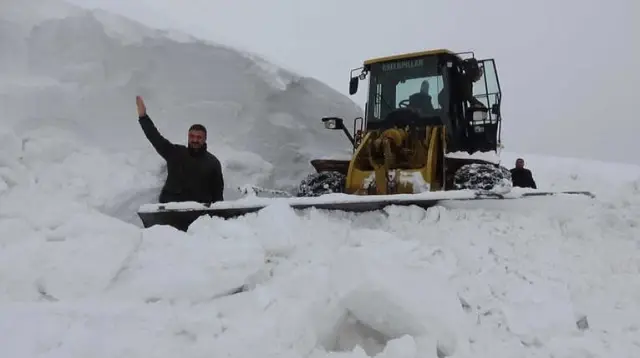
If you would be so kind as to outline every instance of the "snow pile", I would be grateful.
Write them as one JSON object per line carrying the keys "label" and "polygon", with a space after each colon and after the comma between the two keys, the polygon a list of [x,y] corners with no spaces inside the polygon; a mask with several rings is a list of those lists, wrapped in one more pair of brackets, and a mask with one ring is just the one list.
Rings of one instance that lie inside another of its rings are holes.
{"label": "snow pile", "polygon": [[[278,204],[236,220],[202,217],[185,233],[163,226],[140,231],[122,226],[114,236],[116,223],[89,213],[69,218],[57,230],[26,233],[30,223],[6,224],[3,231],[17,234],[3,243],[0,272],[12,272],[3,279],[0,334],[6,338],[5,351],[12,356],[54,355],[107,357],[125,354],[129,356],[228,356],[232,357],[267,356],[431,357],[538,356],[580,357],[633,356],[639,354],[638,323],[640,228],[636,213],[640,210],[639,180],[620,189],[627,201],[606,202],[579,196],[570,200],[540,198],[496,204],[456,203],[426,210],[390,207],[383,212],[363,214],[328,213],[313,209],[298,213]],[[249,292],[220,297],[224,293],[246,283]]]}
{"label": "snow pile", "polygon": [[[111,197],[107,213],[113,214],[124,208],[135,208],[156,198],[164,178],[163,161],[153,150],[140,129],[135,111],[135,95],[144,95],[151,116],[161,132],[173,142],[185,143],[187,128],[194,123],[203,123],[209,130],[209,147],[222,161],[228,185],[227,196],[233,197],[236,185],[251,184],[270,187],[293,188],[312,168],[308,161],[314,157],[349,151],[349,143],[343,135],[325,130],[320,120],[324,116],[341,116],[348,120],[360,115],[361,111],[352,101],[314,79],[300,76],[276,67],[257,57],[224,47],[148,29],[127,19],[99,11],[88,11],[54,0],[39,0],[26,3],[13,1],[3,2],[0,18],[0,109],[2,131],[11,141],[26,144],[25,151],[40,151],[46,155],[33,162],[34,155],[14,150],[12,161],[28,168],[32,178],[52,188],[73,185],[78,195],[93,196],[95,192],[108,190]],[[104,178],[101,170],[87,171],[85,164],[94,167],[109,167],[116,177]],[[75,173],[68,172],[72,161],[76,164]],[[145,194],[135,199],[130,195],[140,192]]]}
{"label": "snow pile", "polygon": [[[164,134],[179,142],[187,125],[197,121],[211,127],[211,145],[224,162],[230,183],[286,182],[307,167],[306,160],[322,148],[336,148],[347,140],[316,125],[321,115],[352,116],[352,104],[317,82],[295,76],[227,49],[181,37],[176,41],[104,13],[98,15],[40,0],[25,5],[5,0],[0,10],[0,58],[3,62],[0,102],[0,332],[3,354],[9,357],[328,357],[628,357],[640,356],[640,290],[640,168],[529,155],[524,157],[541,189],[590,189],[599,195],[595,200],[584,197],[448,203],[425,211],[414,207],[390,207],[385,211],[358,215],[314,210],[295,212],[281,202],[236,220],[201,217],[184,234],[169,227],[139,228],[124,221],[141,204],[154,198],[162,181],[161,162],[143,136],[135,120],[134,94],[145,94],[150,113]],[[502,154],[505,165],[515,160],[515,155]]]}

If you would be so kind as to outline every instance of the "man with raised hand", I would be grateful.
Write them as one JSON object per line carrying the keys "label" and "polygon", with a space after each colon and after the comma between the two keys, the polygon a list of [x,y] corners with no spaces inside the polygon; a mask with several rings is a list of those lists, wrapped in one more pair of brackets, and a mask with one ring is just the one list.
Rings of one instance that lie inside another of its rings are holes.
{"label": "man with raised hand", "polygon": [[207,151],[207,130],[202,124],[193,124],[188,130],[188,146],[172,143],[160,134],[147,113],[146,107],[142,97],[136,96],[136,102],[139,122],[146,137],[160,156],[166,161],[168,174],[159,198],[160,203],[192,201],[209,204],[214,202],[223,200],[224,181],[220,161],[214,155]]}

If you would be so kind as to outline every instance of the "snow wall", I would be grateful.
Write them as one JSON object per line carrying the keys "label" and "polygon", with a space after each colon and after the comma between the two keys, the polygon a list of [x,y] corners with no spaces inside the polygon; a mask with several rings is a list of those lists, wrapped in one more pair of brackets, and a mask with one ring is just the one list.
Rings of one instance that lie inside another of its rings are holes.
{"label": "snow wall", "polygon": [[[24,183],[26,178],[16,174],[16,167],[25,166],[31,181],[50,188],[73,186],[77,195],[86,197],[103,211],[130,220],[137,220],[130,216],[143,202],[155,202],[165,176],[163,162],[145,138],[137,122],[135,96],[139,94],[145,98],[149,113],[162,134],[175,143],[185,143],[188,126],[202,122],[208,129],[210,151],[218,156],[223,165],[227,187],[226,198],[234,198],[236,186],[251,184],[288,189],[295,187],[304,176],[313,170],[309,163],[312,158],[349,153],[349,142],[342,132],[325,130],[320,119],[325,116],[342,116],[347,124],[362,114],[360,107],[348,98],[315,79],[297,75],[250,54],[198,40],[186,35],[153,30],[125,18],[98,10],[85,10],[60,1],[36,0],[28,4],[12,1],[3,4],[0,19],[0,127],[2,133],[2,157],[9,167],[1,177],[6,188]],[[85,165],[96,168],[89,173],[69,172],[70,166],[59,164],[75,160],[77,171],[85,171]],[[101,192],[118,193],[115,198],[99,197]]]}

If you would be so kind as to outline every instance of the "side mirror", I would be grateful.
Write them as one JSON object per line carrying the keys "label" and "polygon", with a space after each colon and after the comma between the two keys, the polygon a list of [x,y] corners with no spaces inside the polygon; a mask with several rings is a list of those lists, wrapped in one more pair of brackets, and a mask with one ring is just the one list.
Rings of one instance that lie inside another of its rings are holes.
{"label": "side mirror", "polygon": [[350,80],[349,87],[349,91],[350,95],[352,95],[356,93],[358,89],[359,80],[358,77],[352,77]]}
{"label": "side mirror", "polygon": [[343,123],[343,119],[338,117],[326,117],[322,118],[323,123],[324,121],[325,128],[333,130],[342,130],[348,138],[351,143],[355,146],[355,140]]}
{"label": "side mirror", "polygon": [[325,128],[335,130],[340,130],[344,128],[343,119],[338,117],[326,117],[321,119],[324,122]]}
{"label": "side mirror", "polygon": [[496,115],[500,115],[500,108],[498,104],[493,104],[491,109],[491,113]]}

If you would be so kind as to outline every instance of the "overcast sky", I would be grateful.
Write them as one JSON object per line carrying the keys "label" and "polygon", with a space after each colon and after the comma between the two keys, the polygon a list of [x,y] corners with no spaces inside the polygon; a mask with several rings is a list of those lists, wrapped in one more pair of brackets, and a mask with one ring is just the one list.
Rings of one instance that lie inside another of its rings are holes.
{"label": "overcast sky", "polygon": [[[359,66],[365,58],[442,47],[457,51],[473,50],[478,57],[492,57],[496,59],[503,92],[503,141],[508,151],[553,154],[638,163],[640,119],[636,96],[639,81],[640,51],[639,26],[632,21],[640,17],[640,2],[632,0],[530,1],[498,0],[468,1],[454,0],[431,1],[419,0],[334,0],[312,1],[288,0],[74,0],[75,3],[113,10],[153,26],[170,27],[258,53],[272,61],[305,75],[315,77],[347,95],[349,70]],[[352,98],[362,105],[364,92]]]}

